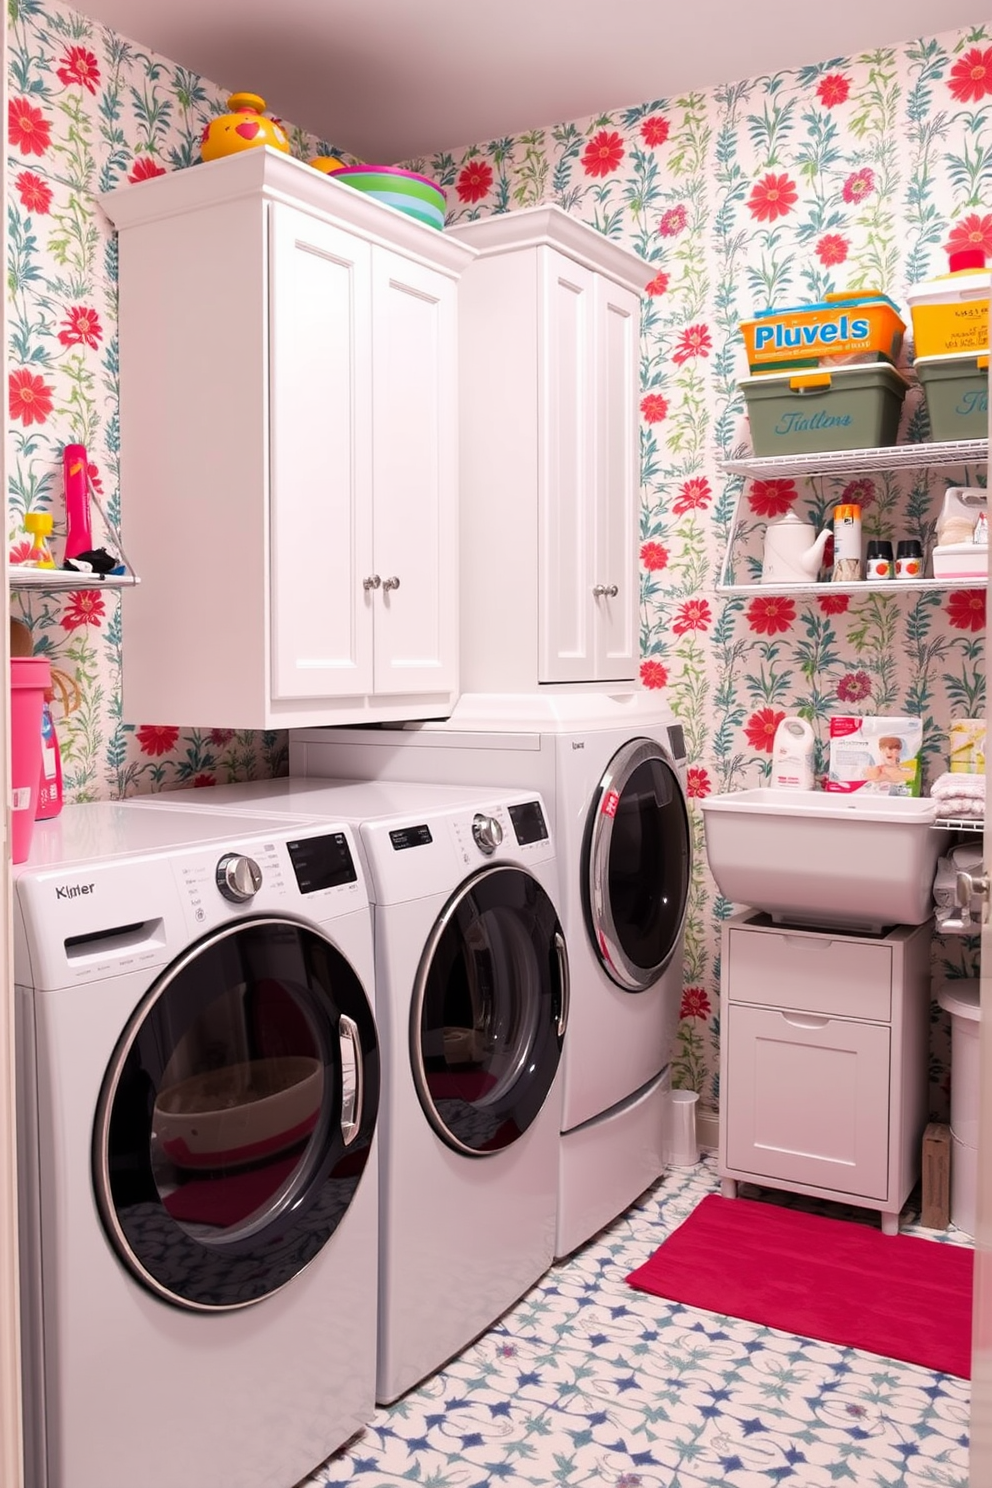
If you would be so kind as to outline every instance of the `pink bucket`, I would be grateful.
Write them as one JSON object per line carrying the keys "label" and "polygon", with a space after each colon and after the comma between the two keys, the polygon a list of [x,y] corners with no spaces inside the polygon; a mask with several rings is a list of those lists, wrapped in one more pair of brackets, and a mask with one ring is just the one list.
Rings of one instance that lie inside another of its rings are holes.
{"label": "pink bucket", "polygon": [[42,760],[41,724],[44,696],[51,683],[49,661],[42,657],[12,657],[10,661],[11,789],[11,857],[14,864],[24,862],[29,856],[37,806]]}

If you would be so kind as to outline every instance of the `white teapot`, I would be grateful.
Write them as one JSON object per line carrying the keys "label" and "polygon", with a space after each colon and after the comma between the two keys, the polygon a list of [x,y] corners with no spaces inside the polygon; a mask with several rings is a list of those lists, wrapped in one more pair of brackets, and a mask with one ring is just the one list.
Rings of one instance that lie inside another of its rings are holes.
{"label": "white teapot", "polygon": [[766,526],[761,583],[766,584],[797,584],[815,581],[822,562],[822,555],[830,533],[829,528],[817,535],[813,525],[802,520],[793,510]]}

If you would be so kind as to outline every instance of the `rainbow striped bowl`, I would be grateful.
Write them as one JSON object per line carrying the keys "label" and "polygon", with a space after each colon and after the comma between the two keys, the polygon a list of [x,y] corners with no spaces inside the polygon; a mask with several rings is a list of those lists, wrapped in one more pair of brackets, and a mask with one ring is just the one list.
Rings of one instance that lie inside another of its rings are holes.
{"label": "rainbow striped bowl", "polygon": [[345,166],[333,172],[333,179],[342,182],[410,215],[424,223],[438,229],[443,229],[445,217],[446,194],[435,182],[421,175],[395,167],[372,165]]}

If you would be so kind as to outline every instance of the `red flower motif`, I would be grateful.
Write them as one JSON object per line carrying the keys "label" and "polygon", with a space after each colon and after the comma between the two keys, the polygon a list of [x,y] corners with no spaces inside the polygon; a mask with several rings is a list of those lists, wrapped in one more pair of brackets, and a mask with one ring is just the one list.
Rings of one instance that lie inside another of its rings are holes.
{"label": "red flower motif", "polygon": [[850,95],[850,80],[842,74],[826,74],[820,81],[816,90],[821,102],[825,107],[830,108],[845,102]]}
{"label": "red flower motif", "polygon": [[690,987],[683,990],[679,1018],[692,1017],[707,1018],[711,1011],[711,1004],[706,990],[701,987]]}
{"label": "red flower motif", "polygon": [[844,237],[838,234],[825,234],[819,240],[814,250],[824,267],[828,267],[841,264],[845,261],[848,255],[848,242]]}
{"label": "red flower motif", "polygon": [[67,86],[78,84],[85,87],[91,94],[95,94],[97,86],[101,80],[97,58],[93,53],[80,46],[67,47],[61,66],[57,70],[57,75],[61,82]]}
{"label": "red flower motif", "polygon": [[698,356],[707,357],[712,349],[711,335],[706,325],[695,325],[689,327],[683,332],[672,359],[678,365],[682,365],[691,358]]}
{"label": "red flower motif", "polygon": [[663,272],[659,272],[646,286],[646,293],[653,297],[663,295],[666,291],[670,282],[669,275]]}
{"label": "red flower motif", "polygon": [[840,594],[836,595],[827,595],[819,596],[817,601],[823,613],[828,615],[844,613],[848,610],[850,598],[848,595]]}
{"label": "red flower motif", "polygon": [[44,423],[53,410],[53,388],[46,384],[41,377],[26,369],[11,372],[9,379],[9,411],[11,419],[20,419],[26,427],[34,423]]}
{"label": "red flower motif", "polygon": [[100,475],[98,466],[90,462],[87,467],[87,473],[90,481],[98,494],[103,494],[103,490],[102,479]]}
{"label": "red flower motif", "polygon": [[669,137],[670,129],[669,121],[661,116],[651,116],[641,122],[641,134],[648,147],[655,148],[665,143]]}
{"label": "red flower motif", "polygon": [[778,517],[790,510],[798,494],[794,480],[777,478],[752,481],[748,497],[749,504],[754,514],[765,517]]}
{"label": "red flower motif", "polygon": [[973,213],[954,226],[945,247],[948,253],[959,251],[963,249],[980,247],[987,256],[992,256],[992,216],[988,215],[983,216]]}
{"label": "red flower motif", "polygon": [[687,774],[686,793],[689,798],[702,798],[711,793],[712,787],[707,771],[700,767],[693,766],[688,769]]}
{"label": "red flower motif", "polygon": [[143,155],[135,160],[128,177],[129,182],[136,183],[162,175],[166,174],[166,170],[151,157],[147,155]]}
{"label": "red flower motif", "polygon": [[762,596],[752,600],[746,611],[746,617],[751,630],[757,633],[772,635],[787,631],[795,621],[796,613],[795,602],[791,599],[778,596]]}
{"label": "red flower motif", "polygon": [[672,237],[676,236],[685,229],[687,222],[687,213],[684,205],[680,204],[665,211],[659,225],[659,232],[661,236]]}
{"label": "red flower motif", "polygon": [[661,689],[668,683],[668,670],[658,661],[649,659],[642,662],[639,670],[640,680],[645,687],[651,689]]}
{"label": "red flower motif", "polygon": [[71,631],[85,625],[90,625],[98,628],[105,617],[105,605],[103,597],[98,591],[88,590],[81,590],[72,593],[63,607],[61,623],[65,630]]}
{"label": "red flower motif", "polygon": [[776,731],[781,720],[786,716],[784,710],[776,710],[770,707],[766,707],[753,714],[745,727],[745,732],[748,742],[753,749],[771,753]]}
{"label": "red flower motif", "polygon": [[840,501],[845,504],[857,504],[864,510],[871,506],[875,501],[876,491],[874,483],[869,477],[859,477],[845,484],[841,494]]}
{"label": "red flower motif", "polygon": [[842,191],[843,199],[849,203],[858,203],[871,194],[875,187],[875,180],[873,171],[866,167],[849,176],[845,182]]}
{"label": "red flower motif", "polygon": [[624,156],[623,136],[616,132],[602,130],[587,143],[583,153],[581,163],[586,173],[594,177],[607,175],[618,168]]}
{"label": "red flower motif", "polygon": [[641,400],[640,406],[642,415],[647,422],[652,424],[660,422],[666,417],[668,410],[667,400],[659,394],[646,394]]}
{"label": "red flower motif", "polygon": [[976,102],[992,92],[992,47],[983,51],[973,47],[952,68],[947,84],[955,98],[962,102]]}
{"label": "red flower motif", "polygon": [[669,558],[668,550],[660,543],[653,541],[648,541],[643,544],[640,551],[641,562],[647,571],[659,572],[667,566]]}
{"label": "red flower motif", "polygon": [[948,599],[947,612],[952,625],[959,629],[977,632],[984,628],[986,615],[986,594],[984,589],[968,589],[955,592]]}
{"label": "red flower motif", "polygon": [[231,729],[212,729],[209,736],[212,744],[217,747],[224,747],[235,737],[235,731]]}
{"label": "red flower motif", "polygon": [[96,312],[86,307],[76,307],[70,309],[63,321],[63,327],[58,334],[59,341],[65,346],[85,344],[95,350],[102,338],[103,332]]}
{"label": "red flower motif", "polygon": [[33,550],[33,542],[29,539],[25,539],[20,541],[9,549],[8,556],[8,564],[15,565],[23,563],[30,557]]}
{"label": "red flower motif", "polygon": [[457,193],[461,201],[472,203],[482,200],[491,189],[494,178],[491,166],[485,160],[479,159],[470,162],[464,166],[458,177],[456,184]]}
{"label": "red flower motif", "polygon": [[24,171],[16,178],[15,185],[22,204],[28,211],[32,211],[40,215],[47,215],[50,211],[52,199],[52,191],[41,178],[29,171]]}
{"label": "red flower motif", "polygon": [[672,627],[674,633],[681,636],[691,631],[700,630],[705,631],[713,618],[708,601],[693,599],[684,603],[680,608]]}
{"label": "red flower motif", "polygon": [[24,155],[43,155],[51,143],[51,125],[39,109],[23,98],[15,98],[10,100],[8,107],[8,130],[10,143],[17,146]]}
{"label": "red flower motif", "polygon": [[847,674],[841,678],[837,686],[837,696],[840,701],[853,702],[862,701],[870,695],[871,689],[871,679],[864,670]]}
{"label": "red flower motif", "polygon": [[193,788],[212,787],[217,784],[216,776],[206,773],[198,773],[194,778],[192,783]]}
{"label": "red flower motif", "polygon": [[177,743],[179,736],[179,728],[170,726],[162,726],[144,725],[137,730],[136,736],[143,753],[152,756],[161,756],[168,753]]}
{"label": "red flower motif", "polygon": [[754,185],[747,204],[749,209],[756,220],[770,222],[789,213],[798,200],[798,195],[794,184],[786,174],[776,175],[770,173]]}
{"label": "red flower motif", "polygon": [[712,492],[709,481],[704,477],[693,477],[684,482],[679,490],[679,494],[673,506],[673,514],[682,515],[691,510],[705,508],[712,499]]}

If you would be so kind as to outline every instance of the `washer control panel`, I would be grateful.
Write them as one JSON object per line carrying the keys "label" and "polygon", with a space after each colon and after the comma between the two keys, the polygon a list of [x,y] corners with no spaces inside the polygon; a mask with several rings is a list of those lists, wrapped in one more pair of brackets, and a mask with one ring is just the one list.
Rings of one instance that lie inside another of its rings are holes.
{"label": "washer control panel", "polygon": [[261,887],[263,878],[261,868],[251,857],[237,853],[227,853],[216,863],[215,880],[222,895],[231,902],[238,904],[247,903],[253,898]]}
{"label": "washer control panel", "polygon": [[497,817],[479,812],[475,815],[472,822],[472,834],[479,851],[487,856],[491,856],[503,842],[503,829]]}

